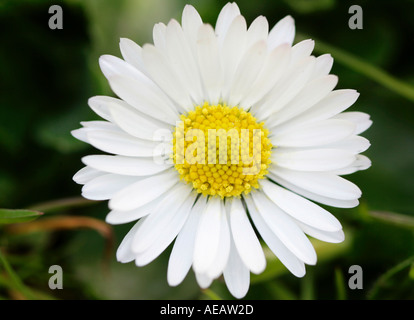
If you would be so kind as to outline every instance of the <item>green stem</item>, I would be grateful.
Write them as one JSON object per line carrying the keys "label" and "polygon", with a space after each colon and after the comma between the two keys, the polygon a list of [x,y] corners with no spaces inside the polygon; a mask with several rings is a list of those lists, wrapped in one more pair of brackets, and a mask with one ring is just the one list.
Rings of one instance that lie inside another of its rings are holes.
{"label": "green stem", "polygon": [[31,206],[26,209],[32,210],[36,210],[44,212],[51,212],[68,208],[76,207],[80,207],[90,205],[94,203],[96,203],[96,201],[89,200],[81,197],[71,197],[73,198],[68,198],[53,200],[36,204]]}
{"label": "green stem", "polygon": [[335,283],[337,294],[337,299],[340,300],[346,300],[347,298],[346,292],[346,288],[344,276],[340,268],[338,266],[335,270]]}
{"label": "green stem", "polygon": [[368,211],[368,216],[377,220],[391,224],[392,224],[399,227],[406,228],[413,230],[414,228],[414,217],[401,214],[392,212],[380,211]]}
{"label": "green stem", "polygon": [[314,270],[310,268],[307,272],[307,274],[303,278],[301,284],[301,291],[300,296],[301,300],[315,300],[316,298],[315,285],[315,281]]}
{"label": "green stem", "polygon": [[412,256],[398,264],[386,272],[378,278],[368,295],[369,300],[370,299],[377,299],[377,297],[381,289],[386,283],[389,279],[399,272],[406,268],[410,267],[414,262],[414,256]]}
{"label": "green stem", "polygon": [[212,290],[208,288],[202,291],[206,296],[212,300],[223,300],[219,295]]}
{"label": "green stem", "polygon": [[[414,102],[414,86],[398,79],[388,73],[356,56],[336,47],[319,40],[315,40],[315,52],[320,54],[329,53],[333,56],[335,60],[342,64],[367,77],[381,85],[398,94]],[[297,38],[301,40],[311,38],[303,34],[297,34]]]}
{"label": "green stem", "polygon": [[11,281],[10,284],[12,287],[18,291],[25,297],[32,300],[36,300],[37,299],[35,296],[28,287],[26,287],[18,276],[14,271],[8,262],[1,250],[0,251],[0,262],[3,266]]}
{"label": "green stem", "polygon": [[276,280],[272,280],[274,281],[269,281],[265,283],[265,287],[269,293],[270,297],[270,299],[279,300],[298,300],[298,298],[292,290],[286,286],[281,282]]}

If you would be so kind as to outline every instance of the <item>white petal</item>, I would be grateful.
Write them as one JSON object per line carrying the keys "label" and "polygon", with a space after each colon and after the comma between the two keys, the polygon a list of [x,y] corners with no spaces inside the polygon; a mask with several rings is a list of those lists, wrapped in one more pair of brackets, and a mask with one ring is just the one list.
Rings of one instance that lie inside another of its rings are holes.
{"label": "white petal", "polygon": [[332,243],[340,243],[344,241],[345,237],[345,235],[342,229],[332,232],[323,231],[316,228],[311,227],[299,221],[297,221],[298,224],[303,231],[310,236],[319,240]]}
{"label": "white petal", "polygon": [[310,56],[314,48],[315,44],[314,40],[310,39],[306,39],[296,44],[292,47],[292,52],[291,67],[293,67],[302,60],[305,59]]}
{"label": "white petal", "polygon": [[[272,114],[276,114],[288,104],[303,88],[307,83],[315,64],[315,57],[309,57],[295,67],[292,71],[288,73],[287,77],[283,77],[278,81],[273,89],[269,93],[255,108],[256,112],[255,116],[259,119],[264,120]],[[271,118],[267,123],[270,128],[279,123],[277,116],[275,119]]]}
{"label": "white petal", "polygon": [[105,152],[119,155],[137,157],[149,157],[162,155],[162,151],[156,148],[159,143],[146,140],[139,139],[122,132],[98,130],[86,131],[88,141],[92,146]]}
{"label": "white petal", "polygon": [[344,89],[342,90],[336,90],[331,92],[322,100],[301,114],[298,115],[294,118],[278,126],[277,128],[279,132],[299,126],[308,123],[327,119],[343,111],[348,108],[356,101],[360,94],[356,90]]}
{"label": "white petal", "polygon": [[88,143],[89,143],[87,136],[87,130],[84,129],[86,128],[79,128],[81,129],[76,129],[71,131],[71,135],[77,139],[83,142]]}
{"label": "white petal", "polygon": [[140,220],[131,228],[131,229],[124,238],[118,248],[116,254],[117,260],[122,263],[132,262],[135,258],[136,254],[131,250],[132,246],[132,242],[133,238],[140,227],[145,220],[145,218],[144,218]]}
{"label": "white petal", "polygon": [[278,177],[280,177],[293,184],[305,190],[308,190],[316,194],[335,199],[342,200],[357,200],[361,195],[361,191],[356,185],[347,180],[332,173],[320,172],[304,172],[289,170],[281,168],[274,168],[270,171]]}
{"label": "white petal", "polygon": [[[216,256],[213,261],[213,262],[209,267],[206,274],[213,279],[218,278],[223,272],[228,260],[230,252],[230,240],[231,242],[230,230],[228,222],[228,214],[221,214],[221,220],[220,239],[219,241],[220,245],[217,252]],[[221,204],[223,213],[225,211],[224,204],[222,200]]]}
{"label": "white petal", "polygon": [[214,260],[218,251],[220,243],[221,217],[226,212],[222,212],[221,199],[214,197],[215,198],[210,198],[205,209],[201,214],[195,242],[193,262],[193,267],[196,273],[205,273]]}
{"label": "white petal", "polygon": [[325,54],[316,58],[316,61],[315,68],[311,76],[311,79],[315,79],[329,74],[333,65],[333,59],[331,55],[329,54]]}
{"label": "white petal", "polygon": [[88,133],[98,131],[104,131],[110,133],[123,133],[121,129],[114,124],[106,121],[89,121],[85,122],[81,122],[81,124],[85,127],[71,131],[71,134],[77,139],[87,143],[91,143],[88,137]]}
{"label": "white petal", "polygon": [[148,72],[151,76],[151,77],[166,94],[182,108],[185,110],[189,110],[193,105],[188,92],[181,81],[177,77],[177,75],[171,67],[168,58],[156,47],[149,44],[143,45],[143,59],[147,68]]}
{"label": "white petal", "polygon": [[269,49],[271,50],[276,47],[282,44],[286,43],[292,45],[295,35],[295,24],[294,20],[291,16],[287,16],[280,20],[272,29],[269,34],[268,42],[269,44]]}
{"label": "white petal", "polygon": [[315,265],[317,259],[315,251],[309,240],[293,220],[269,199],[264,194],[257,192],[252,195],[253,199],[258,211],[268,226],[287,248],[301,260],[308,264]]}
{"label": "white petal", "polygon": [[331,172],[338,175],[344,175],[354,173],[354,172],[368,169],[371,165],[371,160],[365,156],[363,155],[356,155],[356,158],[354,162],[348,167],[341,169],[333,171]]}
{"label": "white petal", "polygon": [[231,204],[230,221],[232,235],[235,246],[243,263],[254,273],[257,274],[263,272],[266,266],[266,260],[260,243],[249,221],[242,203],[240,199],[234,198]]}
{"label": "white petal", "polygon": [[246,45],[247,37],[247,27],[245,18],[242,16],[237,16],[233,21],[230,26],[220,52],[221,60],[221,65],[223,69],[224,82],[222,92],[223,92],[223,96],[227,96],[232,84],[236,70],[244,54]]}
{"label": "white petal", "polygon": [[221,90],[223,86],[223,74],[221,64],[217,39],[211,26],[206,23],[199,28],[197,38],[197,45],[196,50],[200,72],[203,82],[210,104],[216,104],[219,102],[221,95]]}
{"label": "white petal", "polygon": [[120,41],[120,47],[121,53],[125,61],[139,70],[145,74],[145,67],[144,63],[142,59],[142,48],[132,40],[125,38],[121,38]]}
{"label": "white petal", "polygon": [[[144,251],[137,254],[135,261],[137,266],[143,266],[151,262],[161,254],[170,244],[181,230],[184,224],[187,219],[196,196],[195,194],[189,196],[179,208],[178,210],[170,220],[168,224],[166,224],[162,227],[158,224],[153,231],[154,235],[158,235],[154,242]],[[143,224],[142,228],[137,233],[136,237],[146,225],[151,217],[150,215],[144,224]],[[135,251],[135,246],[132,251]]]}
{"label": "white petal", "polygon": [[267,41],[269,30],[269,25],[267,19],[263,16],[258,16],[251,24],[248,29],[247,34],[247,47],[249,47],[255,43],[259,41]]}
{"label": "white petal", "polygon": [[78,184],[82,184],[83,185],[95,178],[101,176],[105,174],[105,173],[92,168],[87,166],[85,166],[85,167],[81,169],[73,176],[73,180]]}
{"label": "white petal", "polygon": [[359,136],[351,136],[349,137],[344,139],[330,144],[328,145],[323,146],[324,148],[341,149],[345,151],[347,151],[353,154],[357,154],[365,151],[369,148],[370,144],[369,140],[363,137]]}
{"label": "white petal", "polygon": [[123,76],[113,76],[108,79],[112,89],[116,94],[130,105],[139,111],[151,117],[169,124],[175,125],[175,121],[178,120],[178,114],[171,102],[162,92],[161,90],[157,89],[152,85],[148,85],[142,82],[137,81],[133,79],[129,79]]}
{"label": "white petal", "polygon": [[178,178],[176,170],[168,170],[164,172],[154,176],[143,179],[116,194],[109,202],[109,207],[114,210],[126,211],[135,209],[148,203],[162,195],[176,184],[178,183]]}
{"label": "white petal", "polygon": [[191,5],[187,4],[184,8],[182,15],[182,28],[187,37],[192,48],[194,51],[197,38],[197,33],[199,29],[202,25],[203,24],[202,19],[196,9]]}
{"label": "white petal", "polygon": [[[166,46],[166,30],[167,28],[165,24],[163,23],[158,23],[154,25],[153,30],[153,40],[154,46],[160,50],[165,50]],[[145,60],[144,63],[145,65]]]}
{"label": "white petal", "polygon": [[102,71],[107,79],[108,79],[114,76],[119,76],[121,75],[130,79],[134,79],[134,80],[149,84],[151,81],[148,77],[136,68],[131,65],[125,61],[117,57],[110,55],[102,55],[99,59],[99,63]]}
{"label": "white petal", "polygon": [[171,253],[168,264],[168,269],[167,278],[169,286],[176,286],[181,283],[187,274],[193,262],[193,256],[195,239],[200,215],[201,215],[200,211],[204,210],[206,203],[206,198],[201,196],[193,207],[187,220],[182,230],[178,235]]}
{"label": "white petal", "polygon": [[274,233],[269,227],[262,217],[259,213],[256,206],[252,200],[251,196],[246,196],[248,197],[244,197],[251,217],[255,225],[263,239],[266,243],[270,249],[280,260],[286,267],[289,271],[297,277],[303,277],[305,274],[305,267],[304,263],[293,254],[281,241]]}
{"label": "white petal", "polygon": [[153,158],[140,158],[120,156],[100,155],[91,155],[82,158],[82,162],[91,167],[101,171],[123,175],[138,176],[144,176],[153,175],[169,168],[172,165],[163,165],[155,162]]}
{"label": "white petal", "polygon": [[320,101],[324,98],[333,90],[336,85],[338,81],[338,77],[334,75],[329,75],[316,79],[308,83],[297,95],[297,96],[281,109],[281,110],[274,114],[274,116],[271,120],[271,127],[274,127],[304,112]]}
{"label": "white petal", "polygon": [[164,130],[171,130],[171,125],[168,125],[164,122],[159,121],[131,107],[125,103],[119,102],[115,103],[110,101],[107,106],[114,123],[115,123],[123,130],[131,135],[141,139],[150,140],[150,141],[155,140],[154,137],[157,131]]}
{"label": "white petal", "polygon": [[217,37],[221,43],[223,42],[229,29],[231,24],[236,17],[240,15],[240,11],[236,3],[227,3],[222,9],[220,12],[216,23],[215,30]]}
{"label": "white petal", "polygon": [[310,123],[293,129],[280,134],[276,131],[274,136],[271,137],[271,141],[274,146],[283,147],[305,147],[318,146],[330,143],[344,139],[352,134],[355,130],[355,126],[352,122],[336,119],[331,119]]}
{"label": "white petal", "polygon": [[238,105],[245,95],[246,91],[249,89],[256,79],[260,72],[266,59],[267,55],[267,49],[265,41],[259,41],[250,47],[245,53],[235,73],[233,82],[231,86],[227,97],[226,92],[224,97],[230,106]]}
{"label": "white petal", "polygon": [[[273,173],[275,171],[270,171],[267,176],[279,184],[296,193],[309,199],[329,206],[341,208],[353,208],[358,206],[359,202],[357,199],[347,200],[339,200],[335,198],[327,197],[313,192],[307,189],[300,188],[296,185],[291,183],[277,175]],[[288,169],[283,169],[284,171]],[[320,173],[315,173],[318,174]]]}
{"label": "white petal", "polygon": [[88,101],[88,104],[93,111],[105,120],[112,121],[112,118],[109,111],[108,106],[107,108],[108,103],[122,101],[120,100],[112,97],[104,96],[93,96],[95,97],[91,97]]}
{"label": "white petal", "polygon": [[184,184],[179,184],[172,191],[164,195],[161,200],[150,215],[147,217],[145,222],[135,236],[133,243],[133,252],[140,253],[149,248],[160,235],[179,213],[179,209],[190,195],[191,188]]}
{"label": "white petal", "polygon": [[273,151],[271,158],[273,162],[278,166],[292,170],[305,171],[328,171],[343,168],[351,164],[356,159],[353,153],[339,149],[317,149],[294,151],[287,151],[283,148],[278,148]]}
{"label": "white petal", "polygon": [[244,297],[247,293],[249,288],[250,282],[250,274],[248,268],[244,264],[241,259],[236,249],[233,241],[231,241],[231,245],[229,259],[226,267],[224,270],[223,274],[225,282],[230,292],[235,298],[240,299]]}
{"label": "white petal", "polygon": [[136,209],[128,211],[124,211],[114,210],[110,211],[106,217],[105,222],[115,225],[127,223],[134,221],[146,216],[152,212],[153,212],[155,208],[159,203],[159,199],[156,199]]}
{"label": "white petal", "polygon": [[372,124],[372,120],[370,120],[370,115],[362,112],[345,112],[337,115],[332,118],[339,119],[341,119],[349,121],[355,124],[356,128],[354,134],[358,135],[362,133],[368,129]]}
{"label": "white petal", "polygon": [[197,273],[196,271],[195,276],[196,274],[196,280],[200,288],[204,289],[208,288],[211,284],[213,280],[213,279],[209,277],[205,274]]}
{"label": "white petal", "polygon": [[140,178],[136,177],[116,175],[117,174],[107,174],[95,178],[85,184],[82,189],[82,196],[88,199],[93,200],[106,200],[111,198],[119,191],[125,188],[139,180]]}
{"label": "white petal", "polygon": [[262,69],[256,80],[251,87],[247,91],[245,96],[242,100],[240,104],[242,106],[246,109],[256,104],[260,100],[274,87],[277,82],[282,76],[289,62],[290,56],[290,47],[287,43],[279,46],[272,51],[268,54],[266,60]]}
{"label": "white petal", "polygon": [[204,101],[203,91],[201,83],[201,80],[193,52],[192,47],[190,47],[188,40],[179,24],[176,20],[172,20],[167,24],[166,37],[166,52],[171,62],[171,66],[174,72],[177,77],[176,81],[179,80],[193,99],[197,105],[202,104]]}
{"label": "white petal", "polygon": [[280,208],[285,212],[294,218],[312,227],[314,227],[324,231],[333,232],[342,229],[340,222],[329,212],[310,201],[287,190],[265,179],[260,181],[260,183],[266,195]]}

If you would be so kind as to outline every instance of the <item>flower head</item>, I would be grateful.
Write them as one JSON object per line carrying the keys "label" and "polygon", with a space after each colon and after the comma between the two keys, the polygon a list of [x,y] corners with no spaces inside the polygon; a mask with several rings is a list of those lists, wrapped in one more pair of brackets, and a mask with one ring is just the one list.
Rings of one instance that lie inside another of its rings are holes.
{"label": "flower head", "polygon": [[231,293],[238,298],[245,296],[249,287],[250,272],[261,273],[267,265],[259,237],[296,277],[305,275],[305,264],[316,264],[316,253],[307,235],[328,242],[341,242],[344,238],[341,224],[335,217],[313,202],[335,207],[348,208],[357,206],[361,193],[358,187],[341,176],[370,167],[369,158],[359,154],[369,148],[369,141],[358,135],[372,125],[368,115],[360,112],[343,112],[355,102],[359,94],[354,90],[334,90],[338,80],[336,76],[329,74],[333,61],[330,55],[312,56],[314,41],[306,40],[292,46],[295,33],[294,21],[289,15],[278,22],[270,31],[266,18],[260,16],[248,27],[236,4],[228,3],[219,14],[215,28],[203,22],[197,11],[190,4],[184,8],[181,25],[173,19],[166,25],[161,23],[154,25],[153,44],[139,45],[128,39],[121,39],[120,46],[123,59],[106,55],[100,57],[100,67],[118,98],[99,96],[89,99],[89,106],[106,121],[83,122],[83,128],[71,132],[74,136],[111,155],[90,155],[82,159],[86,166],[73,177],[76,182],[84,185],[81,192],[85,198],[109,201],[110,212],[106,219],[108,223],[119,224],[138,220],[119,246],[116,258],[121,262],[135,261],[137,267],[149,264],[174,241],[168,265],[168,283],[173,286],[179,285],[192,266],[200,286],[205,289],[215,279],[222,275]]}

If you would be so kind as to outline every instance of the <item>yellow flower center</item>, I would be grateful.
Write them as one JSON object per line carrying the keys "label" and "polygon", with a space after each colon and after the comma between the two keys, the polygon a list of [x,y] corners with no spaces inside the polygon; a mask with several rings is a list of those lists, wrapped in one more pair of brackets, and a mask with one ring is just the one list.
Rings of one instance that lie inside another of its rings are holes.
{"label": "yellow flower center", "polygon": [[251,113],[237,107],[230,107],[224,104],[210,105],[206,102],[203,106],[198,106],[187,114],[181,115],[181,120],[174,129],[173,136],[173,159],[176,169],[180,175],[180,179],[192,184],[194,189],[205,196],[236,197],[243,193],[247,194],[254,188],[259,188],[258,180],[263,179],[271,162],[270,158],[272,145],[268,137],[269,131],[264,128],[264,122],[258,123]]}

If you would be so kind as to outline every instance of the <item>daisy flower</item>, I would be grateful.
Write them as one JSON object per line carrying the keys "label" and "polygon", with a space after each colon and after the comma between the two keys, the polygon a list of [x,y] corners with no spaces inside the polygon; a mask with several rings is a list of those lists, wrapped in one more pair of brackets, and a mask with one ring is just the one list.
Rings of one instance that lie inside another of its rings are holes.
{"label": "daisy flower", "polygon": [[123,59],[108,55],[100,56],[100,66],[113,91],[119,98],[96,96],[89,99],[89,105],[104,121],[82,122],[83,127],[72,132],[75,137],[110,155],[90,155],[81,159],[85,165],[74,177],[75,182],[83,185],[82,196],[95,200],[109,200],[110,211],[106,218],[107,223],[122,224],[138,220],[123,240],[117,251],[117,259],[124,263],[134,261],[137,266],[147,265],[173,243],[168,265],[167,279],[170,286],[178,286],[192,267],[200,288],[206,288],[222,274],[230,293],[237,298],[245,297],[249,287],[250,272],[258,274],[264,271],[266,264],[262,240],[294,276],[305,276],[305,265],[315,265],[317,256],[308,236],[337,244],[345,239],[341,224],[333,215],[315,203],[342,208],[356,207],[362,191],[342,176],[370,167],[370,159],[360,154],[370,146],[369,141],[359,135],[372,124],[368,114],[357,112],[343,112],[357,100],[359,94],[354,90],[334,90],[339,78],[329,74],[334,61],[330,55],[313,56],[314,41],[306,40],[292,45],[295,33],[294,20],[288,15],[270,29],[266,17],[260,16],[248,26],[236,3],[227,3],[221,11],[214,27],[204,23],[195,8],[190,5],[184,7],[181,24],[173,19],[168,24],[158,23],[153,28],[153,44],[139,45],[128,39],[121,39],[120,48]]}

